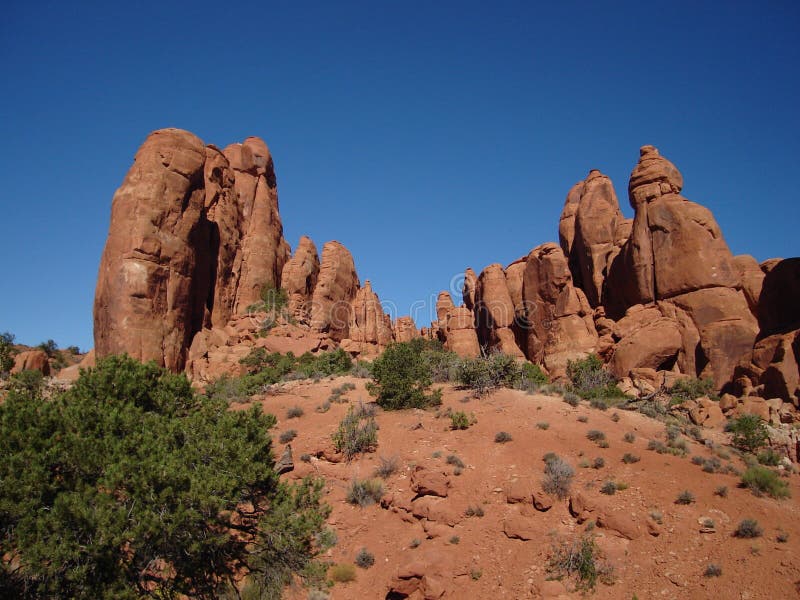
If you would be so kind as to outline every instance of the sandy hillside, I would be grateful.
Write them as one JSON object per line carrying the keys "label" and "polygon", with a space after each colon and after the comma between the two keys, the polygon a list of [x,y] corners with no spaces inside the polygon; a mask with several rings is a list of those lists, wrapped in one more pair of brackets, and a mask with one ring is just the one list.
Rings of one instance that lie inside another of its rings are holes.
{"label": "sandy hillside", "polygon": [[[330,437],[350,404],[370,400],[361,379],[342,377],[318,382],[292,382],[276,386],[271,394],[253,399],[279,418],[275,436],[291,428],[298,432],[292,444],[295,468],[288,478],[313,474],[326,478],[326,500],[333,508],[329,523],[338,533],[338,543],[325,557],[336,563],[353,563],[358,550],[366,547],[375,557],[374,567],[357,570],[356,581],[336,584],[330,591],[332,599],[393,598],[389,591],[421,588],[410,597],[493,598],[580,597],[570,583],[548,580],[547,564],[554,539],[570,540],[589,528],[614,571],[614,585],[597,584],[596,598],[796,598],[800,575],[797,474],[790,477],[792,499],[777,501],[739,488],[736,474],[708,473],[691,461],[692,456],[713,457],[712,449],[688,439],[690,454],[683,458],[647,450],[649,439],[665,440],[665,425],[637,413],[569,406],[562,399],[503,389],[481,399],[468,399],[465,392],[445,386],[442,412],[450,409],[474,414],[477,422],[465,431],[450,430],[450,419],[432,411],[377,412],[379,448],[348,463],[335,462]],[[360,509],[345,502],[346,489],[353,478],[370,478],[381,457],[397,456],[400,469],[386,480],[384,502]],[[576,469],[570,498],[559,501],[540,492],[544,453],[556,452]],[[413,469],[422,467],[416,477],[445,483],[447,497],[418,496],[411,488]],[[744,518],[756,519],[765,533],[757,539],[739,539],[732,534]],[[334,388],[350,381],[357,386],[325,413],[316,412]],[[609,480],[627,483],[629,487],[612,495],[601,494],[600,487]],[[604,449],[586,437],[589,430],[603,431],[610,447]],[[697,500],[689,505],[675,504],[676,496],[688,489]],[[743,470],[743,463],[734,454],[720,462]],[[504,430],[514,438],[508,443],[494,443],[495,434]],[[711,562],[722,568],[719,577],[703,576]],[[460,475],[446,457],[456,455],[465,465]],[[287,408],[301,406],[304,415],[288,419]],[[621,460],[627,452],[642,459],[628,465]],[[585,467],[599,457],[606,463],[600,468]],[[706,436],[723,443],[724,434],[705,432]],[[727,498],[714,494],[719,486],[728,486]],[[465,516],[479,506],[485,516]],[[636,436],[632,443],[622,440],[629,431]],[[704,519],[713,519],[714,528],[704,527]],[[789,535],[786,542],[777,541],[778,534]],[[284,447],[276,444],[277,457]]]}

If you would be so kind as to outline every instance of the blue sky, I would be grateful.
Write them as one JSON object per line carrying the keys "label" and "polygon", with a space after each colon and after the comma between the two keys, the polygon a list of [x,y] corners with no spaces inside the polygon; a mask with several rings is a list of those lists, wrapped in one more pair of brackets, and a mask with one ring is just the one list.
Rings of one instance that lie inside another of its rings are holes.
{"label": "blue sky", "polygon": [[[712,209],[733,252],[763,258],[797,256],[800,212],[795,184],[800,166],[800,35],[800,11],[796,2],[481,2],[256,2],[231,6],[221,3],[13,3],[5,7],[0,29],[0,202],[2,206],[0,326],[30,345],[51,337],[63,346],[92,347],[92,303],[99,259],[107,233],[111,199],[148,132],[167,126],[184,128],[221,147],[252,134],[266,139],[274,155],[285,234],[292,247],[306,233],[319,245],[336,238],[352,250],[360,276],[401,314],[445,288],[464,267],[510,262],[544,241],[557,240],[558,219],[567,190],[594,167],[611,176],[628,217],[627,180],[642,144],[654,144],[683,171],[686,196]],[[420,326],[431,316],[423,310],[415,314]]]}

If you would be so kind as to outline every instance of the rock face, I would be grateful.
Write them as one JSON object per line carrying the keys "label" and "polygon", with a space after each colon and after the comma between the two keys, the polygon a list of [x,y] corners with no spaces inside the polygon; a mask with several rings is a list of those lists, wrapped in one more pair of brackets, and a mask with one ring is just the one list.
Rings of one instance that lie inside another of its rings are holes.
{"label": "rock face", "polygon": [[597,170],[592,170],[584,181],[577,184],[570,190],[562,214],[559,229],[562,250],[569,259],[570,266],[578,286],[584,290],[588,300],[593,307],[601,304],[604,284],[610,263],[619,251],[617,244],[618,228],[624,220],[611,180]]}
{"label": "rock face", "polygon": [[243,144],[233,144],[223,151],[234,172],[234,185],[244,221],[242,229],[241,245],[242,259],[236,298],[235,313],[241,313],[258,300],[263,285],[279,286],[283,267],[289,256],[289,246],[283,238],[283,231],[278,209],[277,185],[272,157],[265,143],[260,138],[248,137]]}
{"label": "rock face", "polygon": [[526,315],[528,332],[526,357],[533,362],[543,364],[553,376],[564,375],[568,361],[583,357],[597,349],[598,337],[592,317],[592,310],[584,293],[574,286],[566,257],[560,247],[553,243],[547,243],[533,249],[528,256],[523,278],[523,299],[527,311]]}
{"label": "rock face", "polygon": [[352,324],[354,343],[383,348],[392,338],[391,325],[372,290],[366,287],[356,299],[359,283],[352,256],[339,242],[330,242],[324,245],[320,262],[314,242],[303,236],[293,257],[283,236],[273,161],[266,144],[255,136],[221,150],[205,144],[190,132],[168,128],[150,134],[141,147],[123,183],[114,196],[109,234],[100,264],[94,307],[95,349],[98,357],[123,353],[144,361],[151,360],[174,371],[184,370],[192,348],[190,372],[214,373],[214,361],[219,359],[226,364],[251,348],[258,331],[246,333],[250,324],[239,319],[259,304],[261,292],[265,287],[284,287],[288,297],[288,311],[278,319],[313,330],[307,341],[293,345],[321,349],[329,338],[337,342],[348,338]]}
{"label": "rock face", "polygon": [[185,131],[169,129],[152,133],[136,154],[135,161],[113,200],[110,229],[100,266],[94,308],[95,349],[98,357],[126,352],[139,360],[152,360],[173,370],[182,370],[191,338],[202,327],[210,296],[211,275],[210,228],[205,209],[204,166],[206,157],[205,146],[199,138]]}
{"label": "rock face", "polygon": [[310,323],[312,330],[326,333],[337,342],[349,337],[350,318],[351,314],[350,305],[355,297],[360,285],[351,253],[338,241],[330,241],[323,246],[322,257],[317,284],[313,292]]}
{"label": "rock face", "polygon": [[477,285],[473,309],[477,326],[477,332],[480,345],[492,350],[498,350],[502,353],[523,358],[523,354],[516,344],[514,333],[511,328],[515,318],[515,306],[510,293],[504,269],[500,264],[493,264],[484,269],[477,281]]}
{"label": "rock face", "polygon": [[320,268],[320,263],[316,247],[311,239],[306,236],[302,236],[294,253],[284,266],[281,278],[281,287],[287,291],[289,312],[297,323],[307,324],[310,319],[312,298],[319,274]]}
{"label": "rock face", "polygon": [[463,357],[475,357],[480,356],[480,347],[474,324],[474,317],[472,311],[465,306],[455,307],[448,291],[441,291],[438,297],[436,306],[437,320],[435,324],[436,335],[444,344],[445,348],[450,350]]}
{"label": "rock face", "polygon": [[420,333],[417,329],[415,323],[412,318],[407,316],[397,318],[394,324],[393,333],[394,340],[398,342],[406,342],[416,338],[420,337]]}
{"label": "rock face", "polygon": [[358,290],[352,303],[349,330],[349,339],[342,340],[342,347],[349,352],[365,355],[376,355],[392,341],[393,337],[390,317],[384,313],[378,296],[373,292],[370,281],[366,280],[364,287]]}

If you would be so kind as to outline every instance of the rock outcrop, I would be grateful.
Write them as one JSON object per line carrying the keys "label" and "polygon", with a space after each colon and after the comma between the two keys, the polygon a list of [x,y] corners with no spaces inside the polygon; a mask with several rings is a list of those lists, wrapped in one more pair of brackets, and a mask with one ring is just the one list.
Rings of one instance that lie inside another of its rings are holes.
{"label": "rock outcrop", "polygon": [[94,326],[95,348],[98,358],[111,354],[127,353],[143,361],[152,360],[173,370],[182,370],[193,335],[201,329],[209,305],[212,274],[210,228],[205,205],[204,170],[206,151],[203,142],[191,133],[173,128],[152,133],[140,148],[122,185],[114,196],[109,233],[100,264],[94,307]]}
{"label": "rock outcrop", "polygon": [[598,337],[593,320],[593,313],[584,292],[573,285],[572,277],[566,257],[560,247],[552,242],[535,247],[528,256],[523,278],[523,300],[526,308],[527,338],[526,357],[533,362],[544,365],[553,377],[565,374],[568,361],[583,357],[597,350]]}
{"label": "rock outcrop", "polygon": [[480,345],[492,350],[496,350],[508,355],[524,358],[524,355],[517,345],[512,328],[515,317],[515,306],[510,293],[504,269],[500,264],[493,264],[485,268],[477,280],[477,287],[475,293],[473,310],[477,327],[477,333]]}
{"label": "rock outcrop", "polygon": [[437,321],[432,324],[432,330],[438,339],[442,341],[446,349],[450,350],[463,357],[479,357],[481,351],[475,327],[473,312],[465,306],[455,307],[449,292],[443,290],[438,296],[436,305]]}
{"label": "rock outcrop", "polygon": [[46,376],[50,375],[51,371],[48,354],[42,350],[34,349],[32,350],[24,351],[17,354],[14,358],[14,363],[11,369],[11,374],[15,374],[29,370],[38,371]]}
{"label": "rock outcrop", "polygon": [[317,284],[313,291],[310,324],[313,330],[326,333],[337,342],[349,337],[351,310],[351,303],[355,297],[360,285],[351,253],[338,241],[329,241],[323,247],[321,263]]}
{"label": "rock outcrop", "polygon": [[351,353],[367,356],[374,356],[391,343],[393,336],[390,317],[384,313],[378,296],[372,289],[370,281],[366,280],[364,287],[357,291],[350,308],[351,312],[348,334],[348,339],[342,340],[342,348]]}
{"label": "rock outcrop", "polygon": [[311,304],[320,269],[320,263],[316,247],[311,239],[306,236],[302,236],[294,253],[284,266],[281,278],[281,287],[287,292],[289,313],[296,322],[304,324],[309,323],[311,312]]}
{"label": "rock outcrop", "polygon": [[570,190],[563,210],[559,228],[559,234],[562,249],[569,260],[570,266],[577,285],[583,289],[591,306],[597,306],[602,303],[603,288],[609,265],[620,249],[617,244],[618,230],[624,221],[611,180],[597,170],[592,170],[584,181],[577,184]]}
{"label": "rock outcrop", "polygon": [[393,328],[393,337],[396,342],[406,342],[421,336],[420,332],[417,329],[414,320],[408,316],[398,317],[395,322]]}

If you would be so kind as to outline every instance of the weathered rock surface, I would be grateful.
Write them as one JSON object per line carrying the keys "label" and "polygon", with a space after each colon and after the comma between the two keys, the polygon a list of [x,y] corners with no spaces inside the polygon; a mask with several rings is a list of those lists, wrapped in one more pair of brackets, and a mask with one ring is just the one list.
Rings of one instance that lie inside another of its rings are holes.
{"label": "weathered rock surface", "polygon": [[100,264],[94,307],[95,350],[98,357],[126,352],[139,360],[152,360],[173,370],[182,370],[192,337],[203,325],[211,278],[209,229],[205,213],[204,167],[206,154],[203,142],[191,133],[175,129],[152,132],[137,153],[134,163],[114,197],[109,234]]}
{"label": "weathered rock surface", "polygon": [[51,372],[48,355],[42,350],[35,349],[18,353],[14,358],[14,363],[10,374],[16,374],[28,370],[38,371],[47,377]]}
{"label": "weathered rock surface", "polygon": [[479,343],[491,350],[497,350],[508,355],[524,358],[524,355],[517,345],[514,334],[511,328],[515,317],[515,306],[508,288],[506,274],[501,264],[493,264],[484,269],[478,279],[473,310],[475,315]]}
{"label": "weathered rock surface", "polygon": [[[573,187],[567,197],[559,228],[559,233],[562,249],[568,258],[576,284],[584,290],[591,306],[601,305],[604,284],[610,262],[620,250],[616,245],[618,224],[623,220],[616,194],[610,179],[597,170],[592,170],[584,181],[580,182]],[[566,231],[571,223],[574,228],[573,232]]]}
{"label": "weathered rock surface", "polygon": [[415,323],[411,317],[406,316],[396,318],[393,329],[393,336],[395,341],[400,342],[406,342],[416,338],[420,337],[420,333],[417,329]]}
{"label": "weathered rock surface", "polygon": [[566,257],[560,247],[552,242],[534,248],[528,256],[523,281],[523,293],[528,331],[526,357],[533,362],[543,364],[554,377],[565,374],[568,361],[583,357],[596,350],[598,339],[592,316],[592,311],[584,293],[574,286]]}
{"label": "weathered rock surface", "polygon": [[310,318],[311,310],[311,303],[319,274],[320,268],[320,262],[316,247],[311,239],[306,236],[302,236],[294,253],[284,266],[281,277],[281,287],[287,291],[289,311],[295,321],[302,324],[307,324]]}
{"label": "weathered rock surface", "polygon": [[349,336],[350,317],[351,313],[350,305],[355,297],[360,285],[352,256],[342,244],[336,241],[329,241],[323,247],[320,270],[316,286],[313,293],[310,326],[316,331],[326,333],[337,342]]}
{"label": "weathered rock surface", "polygon": [[367,355],[376,355],[390,343],[393,337],[390,317],[384,313],[378,296],[372,289],[370,281],[366,280],[364,287],[357,291],[350,308],[349,338],[342,340],[342,348],[351,353]]}
{"label": "weathered rock surface", "polygon": [[289,246],[283,238],[283,231],[278,209],[277,185],[272,157],[265,143],[257,137],[249,137],[241,144],[230,145],[223,152],[234,172],[234,185],[244,221],[241,240],[241,269],[237,289],[235,312],[242,313],[251,305],[259,300],[260,292],[264,285],[279,286],[283,267],[289,256]]}

